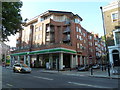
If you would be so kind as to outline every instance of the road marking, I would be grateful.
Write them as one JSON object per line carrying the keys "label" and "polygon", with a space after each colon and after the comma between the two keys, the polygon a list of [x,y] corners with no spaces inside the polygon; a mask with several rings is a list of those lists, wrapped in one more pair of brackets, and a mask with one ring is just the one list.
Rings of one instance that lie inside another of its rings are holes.
{"label": "road marking", "polygon": [[11,87],[14,85],[9,84],[5,84]]}
{"label": "road marking", "polygon": [[34,76],[32,77],[43,79],[48,80],[52,80],[54,79],[42,77]]}
{"label": "road marking", "polygon": [[110,88],[110,87],[98,86],[96,85],[84,84],[73,82],[68,82],[68,83],[77,85],[86,86],[98,88]]}

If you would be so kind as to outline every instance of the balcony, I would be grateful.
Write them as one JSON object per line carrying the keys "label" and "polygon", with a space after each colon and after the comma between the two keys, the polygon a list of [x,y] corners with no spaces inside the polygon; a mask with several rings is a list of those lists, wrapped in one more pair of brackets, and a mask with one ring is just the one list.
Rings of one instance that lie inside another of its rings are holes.
{"label": "balcony", "polygon": [[67,43],[68,42],[70,42],[70,38],[68,37],[67,37],[62,41]]}
{"label": "balcony", "polygon": [[68,27],[64,30],[63,34],[70,34],[70,30],[71,31],[69,27]]}
{"label": "balcony", "polygon": [[51,42],[54,41],[54,37],[52,36],[47,36],[46,39],[47,42]]}
{"label": "balcony", "polygon": [[68,21],[64,21],[65,26],[66,25],[70,25],[70,23],[71,25],[70,20],[66,20]]}

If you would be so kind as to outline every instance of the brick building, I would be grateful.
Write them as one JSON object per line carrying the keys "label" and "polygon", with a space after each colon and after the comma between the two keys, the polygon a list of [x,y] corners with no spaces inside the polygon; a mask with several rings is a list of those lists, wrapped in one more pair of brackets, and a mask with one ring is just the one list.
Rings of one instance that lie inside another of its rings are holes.
{"label": "brick building", "polygon": [[[65,67],[66,68],[76,68],[77,66],[84,65],[90,65],[95,63],[96,62],[95,49],[94,35],[90,33],[82,27],[80,23],[81,23],[82,19],[80,16],[71,12],[61,11],[55,11],[49,10],[37,16],[32,19],[28,20],[24,26],[24,30],[23,30],[19,32],[19,36],[17,40],[16,50],[12,52],[11,57],[13,64],[16,58],[18,61],[18,62],[22,61],[32,67],[32,66],[39,67],[45,67],[46,63],[49,63],[49,68],[53,69],[57,69],[59,67],[60,71],[61,70]],[[34,66],[33,64],[34,62]]]}
{"label": "brick building", "polygon": [[102,10],[103,12],[104,20],[106,31],[107,41],[109,53],[109,61],[112,67],[112,73],[120,73],[120,16],[119,18],[120,12],[120,1],[118,0],[116,0],[114,1],[109,4],[105,6],[103,6]]}
{"label": "brick building", "polygon": [[95,45],[96,59],[96,63],[99,64],[106,64],[107,63],[105,59],[106,48],[105,47],[105,42],[101,39],[103,38],[100,38],[98,34],[94,34]]}
{"label": "brick building", "polygon": [[114,40],[114,38],[113,31],[119,29],[120,27],[120,16],[119,18],[120,12],[120,4],[119,0],[116,0],[112,2],[107,5],[102,7],[103,14],[104,18],[105,29],[107,38],[107,42],[108,46],[112,46],[115,45]]}

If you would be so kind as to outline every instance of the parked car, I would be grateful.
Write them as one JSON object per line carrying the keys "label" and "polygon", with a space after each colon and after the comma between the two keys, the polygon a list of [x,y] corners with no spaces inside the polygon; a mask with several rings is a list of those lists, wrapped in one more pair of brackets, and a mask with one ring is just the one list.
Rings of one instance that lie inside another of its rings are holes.
{"label": "parked car", "polygon": [[25,64],[16,63],[18,64],[14,64],[13,67],[13,72],[29,72],[30,73],[31,72],[31,68],[29,67]]}
{"label": "parked car", "polygon": [[99,69],[100,67],[100,65],[98,64],[94,65],[91,67],[94,69]]}
{"label": "parked car", "polygon": [[89,70],[89,66],[85,65],[86,66],[78,67],[78,71],[88,71]]}

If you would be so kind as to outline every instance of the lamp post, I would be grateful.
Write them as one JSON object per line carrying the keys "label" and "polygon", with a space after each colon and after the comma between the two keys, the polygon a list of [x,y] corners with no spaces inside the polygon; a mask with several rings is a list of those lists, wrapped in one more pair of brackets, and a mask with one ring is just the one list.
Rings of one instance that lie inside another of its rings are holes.
{"label": "lamp post", "polygon": [[[106,34],[105,26],[104,19],[103,11],[102,7],[100,7],[102,16],[103,27],[104,33],[105,44],[106,50],[106,60],[108,60],[109,60],[108,47],[107,43]],[[110,77],[110,71],[109,67],[110,69],[110,65],[109,61],[108,61],[107,65],[108,63],[108,74]]]}

